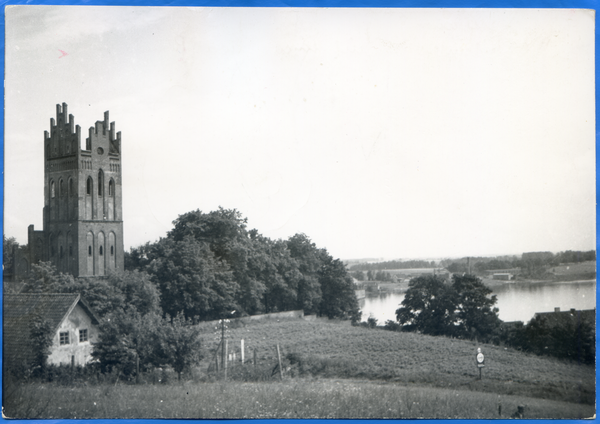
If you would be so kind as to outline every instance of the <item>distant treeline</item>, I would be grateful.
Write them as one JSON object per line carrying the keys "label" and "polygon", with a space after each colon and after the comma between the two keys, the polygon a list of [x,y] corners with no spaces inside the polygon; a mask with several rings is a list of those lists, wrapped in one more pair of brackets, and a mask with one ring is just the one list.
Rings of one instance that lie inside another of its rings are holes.
{"label": "distant treeline", "polygon": [[400,260],[392,260],[394,261],[389,261],[373,263],[364,263],[353,265],[351,265],[349,269],[352,271],[372,271],[385,270],[402,269],[425,268],[435,268],[436,266],[435,261],[415,260],[408,260],[404,261]]}
{"label": "distant treeline", "polygon": [[470,260],[471,272],[482,273],[492,270],[519,269],[525,275],[538,276],[544,273],[546,268],[563,264],[570,264],[596,260],[596,250],[589,251],[570,251],[560,252],[555,254],[551,252],[535,252],[523,253],[522,257],[512,256],[490,257],[476,257],[456,259],[448,259],[441,261],[441,265],[452,273],[468,272],[468,264]]}

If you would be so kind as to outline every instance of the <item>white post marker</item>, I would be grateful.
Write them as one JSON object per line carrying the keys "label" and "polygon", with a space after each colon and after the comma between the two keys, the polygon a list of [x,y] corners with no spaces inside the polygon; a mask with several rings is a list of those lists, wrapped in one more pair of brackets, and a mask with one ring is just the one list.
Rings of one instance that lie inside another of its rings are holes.
{"label": "white post marker", "polygon": [[482,372],[481,370],[484,366],[485,368],[485,359],[483,353],[481,352],[481,348],[478,348],[477,351],[476,360],[479,371],[479,378],[481,381],[481,374]]}

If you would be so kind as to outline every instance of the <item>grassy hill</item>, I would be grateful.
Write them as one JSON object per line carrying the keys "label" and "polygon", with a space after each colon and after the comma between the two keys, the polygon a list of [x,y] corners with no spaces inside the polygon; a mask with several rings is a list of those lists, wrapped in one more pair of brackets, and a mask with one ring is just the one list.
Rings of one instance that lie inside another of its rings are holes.
{"label": "grassy hill", "polygon": [[[240,340],[244,338],[246,364],[233,363],[229,370],[229,381],[223,381],[210,371],[221,332],[214,324],[202,324],[206,356],[187,381],[179,383],[172,375],[168,384],[151,384],[153,376],[145,376],[147,383],[138,385],[119,382],[116,374],[104,377],[104,382],[87,381],[68,385],[54,383],[5,386],[3,404],[5,416],[19,418],[375,418],[509,418],[519,405],[525,405],[525,418],[586,418],[595,414],[595,367],[562,362],[548,357],[538,357],[491,345],[479,345],[474,342],[350,326],[348,322],[290,319],[230,322],[228,332],[229,351],[240,357]],[[475,362],[476,347],[480,347],[487,358],[481,381]],[[282,354],[285,372],[282,382],[272,368],[277,364],[277,343]],[[258,372],[264,378],[258,382],[244,382],[244,377],[256,377]],[[253,366],[254,351],[258,364]]]}
{"label": "grassy hill", "polygon": [[[595,371],[593,367],[564,362],[548,357],[540,357],[493,345],[482,345],[469,341],[409,333],[394,332],[350,326],[348,322],[342,322],[323,320],[311,321],[289,319],[251,322],[229,329],[229,352],[236,352],[239,360],[240,339],[245,341],[246,361],[252,359],[254,348],[260,364],[276,363],[276,344],[280,345],[283,357],[293,354],[292,359],[300,359],[294,364],[288,364],[290,374],[343,378],[375,380],[442,388],[456,388],[504,394],[514,394],[573,402],[595,403]],[[479,373],[475,361],[476,347],[481,347],[486,358],[482,381],[478,379]],[[206,346],[211,353],[217,346],[217,337],[208,335],[212,329],[207,329]],[[211,358],[207,357],[202,365],[208,367]]]}

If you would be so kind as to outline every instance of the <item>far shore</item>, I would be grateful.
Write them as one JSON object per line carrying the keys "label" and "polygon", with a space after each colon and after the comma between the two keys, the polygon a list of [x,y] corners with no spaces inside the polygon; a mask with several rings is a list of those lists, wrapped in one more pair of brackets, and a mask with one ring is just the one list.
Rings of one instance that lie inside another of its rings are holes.
{"label": "far shore", "polygon": [[[488,278],[481,278],[483,283],[490,288],[498,287],[513,284],[566,284],[589,283],[596,282],[596,278],[589,278],[589,276],[573,275],[568,276],[560,276],[566,278],[561,278],[557,277],[553,279],[520,279],[508,281],[504,280],[496,280]],[[366,291],[366,296],[371,296],[376,295],[379,293],[404,293],[408,290],[409,286],[408,282],[393,283],[391,282],[371,282],[378,284],[379,290]]]}

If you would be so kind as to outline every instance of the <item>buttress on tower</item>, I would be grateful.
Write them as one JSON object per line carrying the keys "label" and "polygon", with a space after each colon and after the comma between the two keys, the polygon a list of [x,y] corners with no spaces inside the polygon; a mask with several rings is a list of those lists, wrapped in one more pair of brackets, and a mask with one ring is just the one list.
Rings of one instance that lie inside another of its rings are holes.
{"label": "buttress on tower", "polygon": [[44,131],[44,192],[43,231],[35,231],[33,225],[29,226],[28,237],[29,263],[51,261],[60,272],[67,272],[75,276],[103,276],[114,270],[124,270],[121,159],[121,132],[115,133],[115,122],[109,123],[109,112],[104,112],[104,121],[98,121],[90,128],[84,149],[81,148],[81,134],[79,125],[75,126],[73,115],[67,115],[67,104],[56,105],[56,120],[51,117],[50,132]]}

